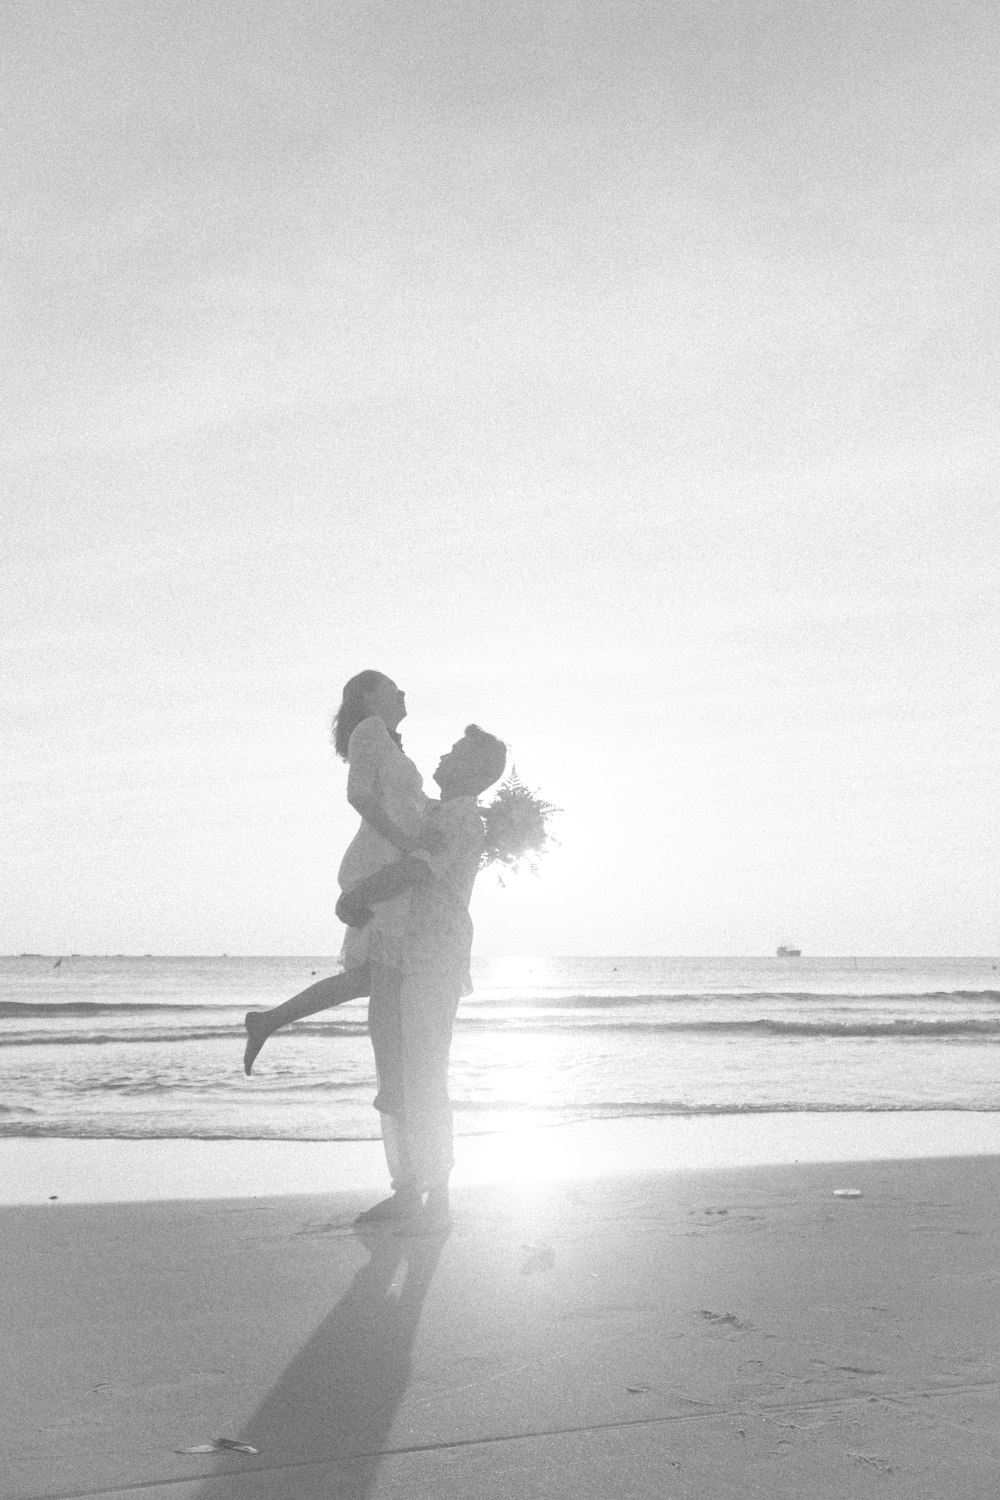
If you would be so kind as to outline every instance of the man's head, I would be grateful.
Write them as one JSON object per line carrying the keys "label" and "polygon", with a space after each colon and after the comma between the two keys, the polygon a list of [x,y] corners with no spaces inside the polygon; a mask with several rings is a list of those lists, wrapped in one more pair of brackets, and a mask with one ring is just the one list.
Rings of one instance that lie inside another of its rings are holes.
{"label": "man's head", "polygon": [[433,777],[445,798],[463,795],[478,796],[502,776],[506,765],[507,751],[503,742],[474,724],[466,726],[464,734],[440,760]]}

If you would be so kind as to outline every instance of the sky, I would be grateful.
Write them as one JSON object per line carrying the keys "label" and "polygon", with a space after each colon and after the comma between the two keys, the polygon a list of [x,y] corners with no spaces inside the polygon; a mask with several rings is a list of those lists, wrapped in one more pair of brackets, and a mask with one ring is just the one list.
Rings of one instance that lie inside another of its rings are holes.
{"label": "sky", "polygon": [[480,953],[755,955],[792,941],[811,954],[995,954],[1000,946],[998,706],[998,11],[976,0],[490,0],[284,0],[10,0],[0,22],[5,135],[2,422],[0,952],[331,954],[339,948],[335,870],[356,825],[328,731],[346,678],[374,666],[406,688],[405,747],[425,775],[470,719],[503,736],[521,777],[563,810],[539,876],[481,877],[473,908]]}

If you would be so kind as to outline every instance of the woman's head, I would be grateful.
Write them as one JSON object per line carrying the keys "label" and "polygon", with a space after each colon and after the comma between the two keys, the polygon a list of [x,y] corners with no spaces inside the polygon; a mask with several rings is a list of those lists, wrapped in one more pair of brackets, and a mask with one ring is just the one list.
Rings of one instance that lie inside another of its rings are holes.
{"label": "woman's head", "polygon": [[353,730],[363,719],[374,716],[382,718],[391,736],[399,743],[398,725],[406,715],[405,696],[390,677],[373,669],[366,669],[350,679],[344,687],[341,705],[333,721],[333,736],[336,753],[343,759],[347,759],[347,747]]}

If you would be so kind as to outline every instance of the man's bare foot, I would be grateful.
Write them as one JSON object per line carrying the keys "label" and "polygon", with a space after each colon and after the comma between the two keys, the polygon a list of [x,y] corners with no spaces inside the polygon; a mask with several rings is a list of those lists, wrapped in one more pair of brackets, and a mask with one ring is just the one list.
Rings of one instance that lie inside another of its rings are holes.
{"label": "man's bare foot", "polygon": [[271,1029],[266,1022],[266,1012],[246,1012],[244,1023],[248,1038],[245,1048],[243,1062],[245,1074],[250,1077],[254,1061],[271,1033]]}
{"label": "man's bare foot", "polygon": [[420,1232],[429,1234],[446,1231],[452,1224],[448,1187],[444,1186],[432,1186],[428,1191],[426,1204],[420,1219]]}
{"label": "man's bare foot", "polygon": [[379,1202],[356,1216],[354,1223],[358,1225],[372,1224],[387,1221],[400,1221],[420,1214],[422,1209],[422,1196],[416,1188],[401,1188],[389,1197]]}

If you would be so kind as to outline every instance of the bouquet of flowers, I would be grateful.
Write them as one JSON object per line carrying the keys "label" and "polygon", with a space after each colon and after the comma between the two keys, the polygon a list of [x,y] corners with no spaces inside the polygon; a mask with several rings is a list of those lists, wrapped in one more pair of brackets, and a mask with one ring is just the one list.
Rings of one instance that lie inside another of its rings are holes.
{"label": "bouquet of flowers", "polygon": [[507,781],[503,783],[489,804],[480,809],[484,823],[485,845],[480,861],[480,870],[493,865],[515,870],[524,863],[536,874],[538,859],[554,841],[549,829],[550,820],[560,809],[542,800],[537,794],[526,787],[513,767]]}

